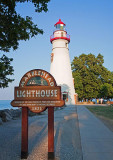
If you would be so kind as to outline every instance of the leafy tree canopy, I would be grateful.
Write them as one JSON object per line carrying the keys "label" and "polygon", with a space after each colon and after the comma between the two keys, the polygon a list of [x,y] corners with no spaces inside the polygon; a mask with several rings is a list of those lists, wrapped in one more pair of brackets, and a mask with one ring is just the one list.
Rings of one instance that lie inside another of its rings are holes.
{"label": "leafy tree canopy", "polygon": [[12,66],[11,65],[11,61],[14,59],[10,58],[9,58],[4,55],[0,58],[0,88],[4,87],[2,88],[8,87],[8,83],[13,81],[14,80],[9,78],[8,79],[9,75],[13,75],[13,71],[14,71]]}
{"label": "leafy tree canopy", "polygon": [[82,54],[78,57],[74,57],[73,61],[72,62],[72,67],[73,75],[75,83],[75,89],[79,96],[80,101],[81,100],[84,98],[85,99],[89,99],[103,97],[102,93],[101,95],[100,92],[100,88],[103,89],[100,87],[106,83],[108,84],[111,83],[112,85],[110,86],[113,86],[113,77],[113,73],[112,73],[106,69],[103,65],[104,61],[103,56],[100,54],[99,53],[97,57],[91,53],[87,55],[86,54]]}
{"label": "leafy tree canopy", "polygon": [[[48,11],[47,5],[50,0],[0,0],[0,50],[4,52],[9,52],[11,48],[14,50],[15,50],[18,48],[20,39],[21,40],[28,40],[33,37],[39,34],[43,34],[43,30],[38,28],[38,26],[32,22],[32,17],[26,16],[25,18],[20,15],[20,14],[16,12],[16,9],[15,9],[18,4],[19,3],[30,2],[34,4],[35,12],[37,12],[39,13],[43,11],[46,12]],[[11,61],[14,59],[10,59],[4,55],[0,58],[0,88],[4,87],[2,88],[8,87],[8,83],[13,81],[13,79],[7,78],[8,75],[12,75],[14,70],[13,71],[13,67],[11,65]]]}
{"label": "leafy tree canopy", "polygon": [[102,97],[106,99],[108,99],[113,98],[113,88],[112,84],[107,83],[103,83],[105,84],[101,85],[100,90],[100,94],[99,92],[100,96],[101,97]]}
{"label": "leafy tree canopy", "polygon": [[23,18],[20,14],[16,12],[15,8],[18,3],[31,2],[34,4],[35,10],[37,12],[43,12],[41,11],[47,12],[47,3],[51,0],[1,0],[0,3],[0,50],[7,52],[9,52],[10,48],[14,48],[12,49],[15,50],[18,48],[19,42],[21,40],[28,40],[32,37],[33,37],[38,34],[43,34],[43,30],[38,28],[36,24],[34,24],[31,17],[27,16],[25,17],[27,18]]}

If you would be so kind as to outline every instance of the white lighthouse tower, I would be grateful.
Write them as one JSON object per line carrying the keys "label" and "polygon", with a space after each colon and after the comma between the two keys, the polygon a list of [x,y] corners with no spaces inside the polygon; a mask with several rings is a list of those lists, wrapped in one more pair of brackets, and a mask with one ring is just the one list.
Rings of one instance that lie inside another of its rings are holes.
{"label": "white lighthouse tower", "polygon": [[61,86],[63,99],[65,100],[66,104],[76,104],[76,95],[74,87],[74,80],[73,80],[71,67],[69,54],[69,50],[68,45],[70,41],[70,37],[65,29],[65,25],[66,26],[59,18],[59,21],[53,26],[55,26],[55,30],[50,38],[50,40],[52,44],[51,62],[50,72],[53,76],[55,79],[57,83],[57,85],[59,85]]}

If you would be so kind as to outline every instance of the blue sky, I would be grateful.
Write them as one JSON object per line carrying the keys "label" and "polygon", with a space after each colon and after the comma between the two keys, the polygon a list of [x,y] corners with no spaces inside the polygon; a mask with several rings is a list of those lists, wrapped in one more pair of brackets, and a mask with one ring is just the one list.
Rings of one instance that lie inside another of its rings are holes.
{"label": "blue sky", "polygon": [[34,12],[34,6],[30,3],[23,3],[17,5],[17,10],[21,15],[25,17],[27,15],[32,16],[35,23],[40,28],[44,30],[44,35],[39,35],[33,38],[28,41],[20,41],[20,44],[18,50],[14,51],[11,50],[10,53],[6,53],[7,57],[11,57],[14,59],[12,63],[14,67],[14,76],[11,77],[15,79],[14,83],[9,84],[9,87],[5,89],[0,89],[0,100],[13,99],[14,91],[14,86],[18,86],[21,78],[26,72],[32,69],[39,69],[37,68],[43,69],[49,72],[50,70],[50,55],[52,51],[52,45],[50,42],[50,37],[53,33],[54,29],[54,25],[60,18],[66,25],[67,32],[71,35],[71,40],[69,46],[69,52],[71,62],[73,60],[74,56],[78,56],[83,53],[87,54],[91,53],[97,56],[100,52],[104,57],[104,66],[113,72],[112,58],[113,60],[113,0],[51,0],[48,5],[49,12],[45,13],[43,12],[39,14]]}

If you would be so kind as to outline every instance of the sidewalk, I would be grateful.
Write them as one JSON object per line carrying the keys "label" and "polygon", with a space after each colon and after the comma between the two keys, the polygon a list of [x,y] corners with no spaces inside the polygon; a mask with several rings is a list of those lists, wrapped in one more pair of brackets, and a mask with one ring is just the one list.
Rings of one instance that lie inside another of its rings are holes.
{"label": "sidewalk", "polygon": [[113,133],[98,119],[84,106],[77,105],[77,111],[78,115],[79,125],[80,131],[81,141],[83,156],[83,160],[112,160],[113,158]]}
{"label": "sidewalk", "polygon": [[[55,117],[54,124],[54,133],[55,137],[54,138],[54,142],[55,160],[82,160],[82,151],[80,139],[80,135],[78,122],[77,113],[77,107],[75,106],[69,106],[62,109],[60,109],[54,112]],[[41,115],[32,117],[29,117],[29,155],[27,159],[28,160],[48,160],[48,116],[46,113],[45,115]],[[2,125],[0,125],[0,160],[20,160],[21,146],[21,119],[16,119],[18,120],[13,120]]]}

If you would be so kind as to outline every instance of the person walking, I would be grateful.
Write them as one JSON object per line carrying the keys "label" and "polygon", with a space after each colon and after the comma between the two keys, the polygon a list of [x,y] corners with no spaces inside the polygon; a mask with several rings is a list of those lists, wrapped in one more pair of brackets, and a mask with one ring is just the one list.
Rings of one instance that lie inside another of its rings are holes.
{"label": "person walking", "polygon": [[103,99],[102,98],[100,99],[101,105],[103,103]]}

